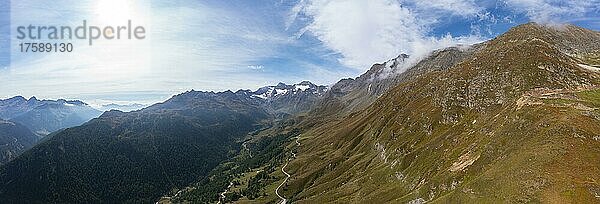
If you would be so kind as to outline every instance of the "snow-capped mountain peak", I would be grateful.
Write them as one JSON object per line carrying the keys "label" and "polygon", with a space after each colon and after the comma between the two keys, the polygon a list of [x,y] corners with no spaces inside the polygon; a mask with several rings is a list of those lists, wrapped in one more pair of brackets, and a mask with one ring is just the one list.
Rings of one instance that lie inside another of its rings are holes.
{"label": "snow-capped mountain peak", "polygon": [[279,83],[275,86],[267,86],[259,88],[257,91],[253,92],[251,96],[257,98],[267,99],[271,99],[290,95],[303,94],[301,93],[310,94],[321,95],[327,91],[327,86],[319,86],[312,83],[308,81],[304,81],[297,84],[289,85],[283,83]]}

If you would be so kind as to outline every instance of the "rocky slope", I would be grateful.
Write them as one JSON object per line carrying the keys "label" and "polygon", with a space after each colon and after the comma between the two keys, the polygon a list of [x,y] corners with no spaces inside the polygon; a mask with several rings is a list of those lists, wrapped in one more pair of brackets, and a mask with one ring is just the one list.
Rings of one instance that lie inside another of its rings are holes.
{"label": "rocky slope", "polygon": [[414,64],[408,60],[410,56],[403,54],[384,63],[375,64],[366,72],[355,79],[343,79],[331,87],[331,90],[326,93],[323,100],[313,109],[313,115],[320,118],[335,114],[333,115],[343,116],[353,112],[360,111],[368,106],[381,96],[400,83],[410,80],[428,72],[448,69],[465,58],[472,55],[476,50],[480,49],[481,45],[453,47],[435,51],[425,58]]}

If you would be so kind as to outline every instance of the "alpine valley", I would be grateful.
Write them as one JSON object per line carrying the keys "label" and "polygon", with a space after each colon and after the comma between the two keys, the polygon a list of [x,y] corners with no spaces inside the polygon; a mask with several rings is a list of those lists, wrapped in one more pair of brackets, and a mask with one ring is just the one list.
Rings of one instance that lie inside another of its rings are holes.
{"label": "alpine valley", "polygon": [[551,26],[530,23],[517,26],[491,40],[477,44],[439,49],[421,59],[413,60],[406,54],[372,66],[360,77],[344,79],[330,86],[319,86],[307,81],[289,85],[282,83],[257,89],[219,92],[187,91],[145,108],[137,107],[128,112],[113,110],[102,113],[80,101],[28,99],[17,97],[0,101],[0,203],[366,203],[600,203],[600,33],[573,25]]}

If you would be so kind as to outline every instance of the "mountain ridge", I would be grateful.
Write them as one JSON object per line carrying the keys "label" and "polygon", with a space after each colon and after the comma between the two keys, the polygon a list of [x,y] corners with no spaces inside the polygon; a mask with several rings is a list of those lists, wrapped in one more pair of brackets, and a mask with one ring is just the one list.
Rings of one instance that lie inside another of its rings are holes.
{"label": "mountain ridge", "polygon": [[26,126],[31,130],[40,135],[45,135],[58,130],[83,124],[93,118],[98,116],[102,113],[83,102],[78,100],[67,100],[63,99],[53,100],[39,100],[33,95],[29,100],[21,96],[16,96],[8,99],[0,100],[0,118],[11,120],[18,122]]}
{"label": "mountain ridge", "polygon": [[[529,36],[529,29],[551,31],[551,36],[568,36],[569,30],[552,30],[537,24],[527,24],[518,27],[490,41],[483,43],[481,48],[448,69],[434,70],[400,83],[365,109],[335,122],[311,128],[302,134],[302,146],[286,171],[293,175],[285,194],[287,198],[299,203],[324,202],[553,202],[597,203],[598,184],[583,184],[586,178],[599,179],[600,175],[592,170],[598,168],[586,164],[598,164],[600,153],[594,136],[600,135],[599,108],[600,96],[597,87],[600,82],[600,72],[582,69],[578,64],[586,62],[577,56],[589,54],[577,44],[567,49],[548,41],[540,40],[543,36]],[[536,90],[547,90],[525,105],[518,109],[518,102]],[[585,30],[583,38],[600,39],[597,32]],[[564,53],[579,50],[578,55]],[[575,124],[571,120],[581,122]]]}

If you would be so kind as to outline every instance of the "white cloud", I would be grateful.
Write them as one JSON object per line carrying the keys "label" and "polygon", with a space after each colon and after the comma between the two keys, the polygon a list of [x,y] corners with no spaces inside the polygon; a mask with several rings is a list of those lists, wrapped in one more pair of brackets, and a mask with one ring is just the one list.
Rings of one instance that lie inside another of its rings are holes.
{"label": "white cloud", "polygon": [[264,66],[262,65],[248,65],[247,67],[252,70],[263,70],[264,68]]}
{"label": "white cloud", "polygon": [[425,16],[432,13],[438,15],[441,13],[446,14],[467,17],[469,17],[477,15],[485,9],[479,6],[472,0],[440,0],[436,1],[426,0],[413,0],[417,10],[421,10]]}
{"label": "white cloud", "polygon": [[358,69],[364,70],[374,63],[384,61],[403,53],[410,54],[412,59],[419,59],[434,49],[455,44],[460,42],[469,43],[480,41],[478,37],[465,37],[455,38],[448,36],[441,38],[430,37],[427,32],[437,19],[450,15],[455,15],[465,17],[474,16],[482,10],[470,0],[424,1],[414,1],[406,2],[407,7],[395,0],[341,0],[337,1],[323,0],[306,0],[297,4],[303,9],[294,8],[290,17],[295,18],[300,13],[312,19],[305,29],[314,35],[334,52],[342,55],[340,61],[345,65]]}
{"label": "white cloud", "polygon": [[574,17],[580,17],[589,12],[593,12],[592,9],[600,4],[600,0],[570,0],[566,1],[552,0],[506,0],[505,2],[506,6],[520,13],[523,13],[533,21],[540,23],[563,23]]}

